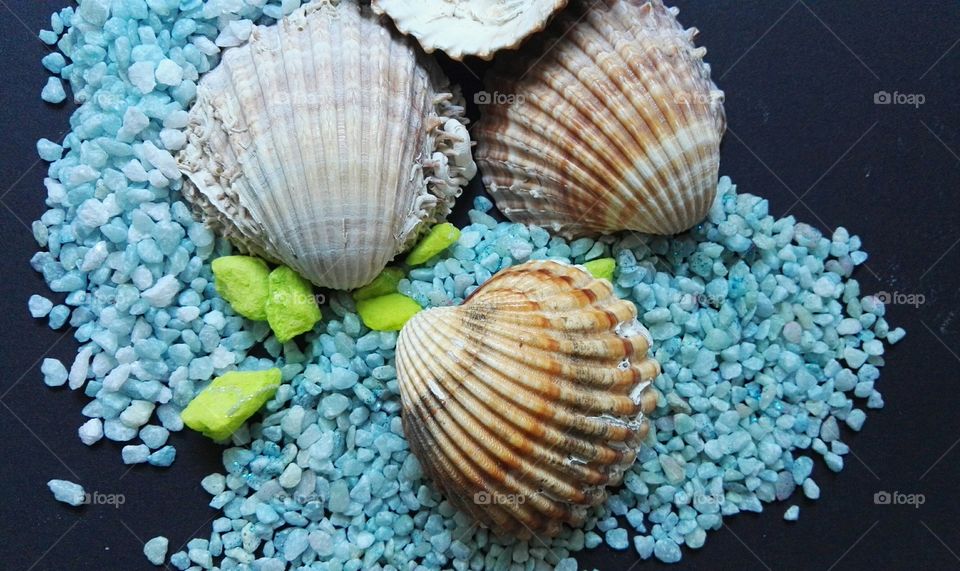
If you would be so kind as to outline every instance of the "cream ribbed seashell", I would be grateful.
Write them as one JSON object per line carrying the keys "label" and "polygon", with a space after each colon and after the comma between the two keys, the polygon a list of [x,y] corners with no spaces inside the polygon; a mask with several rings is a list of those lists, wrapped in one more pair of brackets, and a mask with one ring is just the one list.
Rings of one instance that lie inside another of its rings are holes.
{"label": "cream ribbed seashell", "polygon": [[489,60],[497,50],[515,48],[528,36],[544,28],[552,14],[564,7],[568,0],[373,0],[373,9],[378,13],[387,13],[401,32],[414,36],[429,54],[438,48],[455,60],[460,60],[465,56],[475,56]]}
{"label": "cream ribbed seashell", "polygon": [[660,0],[574,0],[523,59],[504,59],[487,80],[487,90],[499,97],[483,107],[482,119],[473,133],[478,142],[477,160],[485,183],[501,211],[513,221],[543,225],[569,237],[628,230],[670,235],[687,229],[704,219],[712,203],[718,182],[719,146],[725,127],[723,95],[710,79],[710,68],[703,60],[705,48],[694,48],[695,29],[684,30],[676,20],[677,9],[665,7]]}
{"label": "cream ribbed seashell", "polygon": [[564,525],[579,526],[587,516],[588,508],[606,500],[605,486],[619,484],[624,471],[633,464],[638,446],[648,430],[644,416],[655,404],[654,390],[645,391],[660,371],[658,363],[647,356],[651,337],[637,321],[634,304],[617,298],[607,280],[598,280],[579,267],[548,261],[533,261],[501,271],[473,293],[461,306],[429,309],[414,316],[401,330],[395,354],[403,409],[403,426],[412,450],[452,503],[501,534],[554,536]]}
{"label": "cream ribbed seashell", "polygon": [[359,287],[371,281],[395,255],[413,243],[422,229],[447,215],[461,189],[475,173],[461,98],[453,92],[438,67],[408,40],[390,32],[368,8],[349,1],[321,0],[304,6],[271,27],[255,27],[247,44],[226,50],[220,64],[199,81],[197,101],[190,112],[187,145],[177,158],[186,177],[184,194],[214,230],[234,241],[241,249],[290,266],[318,285],[341,289]]}

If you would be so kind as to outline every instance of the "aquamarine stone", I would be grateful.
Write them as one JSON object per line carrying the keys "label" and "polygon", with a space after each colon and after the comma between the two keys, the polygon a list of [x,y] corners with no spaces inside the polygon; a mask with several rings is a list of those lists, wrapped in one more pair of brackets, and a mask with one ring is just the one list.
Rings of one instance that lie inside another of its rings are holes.
{"label": "aquamarine stone", "polygon": [[62,83],[57,77],[50,77],[42,91],[41,97],[46,102],[54,104],[59,104],[66,100],[67,96]]}

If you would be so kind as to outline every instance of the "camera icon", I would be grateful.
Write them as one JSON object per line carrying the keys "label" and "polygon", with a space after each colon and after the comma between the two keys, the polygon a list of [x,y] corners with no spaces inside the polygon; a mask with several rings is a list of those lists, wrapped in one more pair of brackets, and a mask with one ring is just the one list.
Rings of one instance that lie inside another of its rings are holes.
{"label": "camera icon", "polygon": [[492,96],[489,92],[483,91],[478,91],[474,96],[474,103],[478,105],[486,105],[492,103]]}
{"label": "camera icon", "polygon": [[880,491],[874,494],[874,503],[877,505],[890,505],[892,502],[892,495],[888,492],[884,491]]}
{"label": "camera icon", "polygon": [[892,103],[892,96],[889,92],[883,91],[879,91],[874,94],[874,103],[877,104],[884,105]]}

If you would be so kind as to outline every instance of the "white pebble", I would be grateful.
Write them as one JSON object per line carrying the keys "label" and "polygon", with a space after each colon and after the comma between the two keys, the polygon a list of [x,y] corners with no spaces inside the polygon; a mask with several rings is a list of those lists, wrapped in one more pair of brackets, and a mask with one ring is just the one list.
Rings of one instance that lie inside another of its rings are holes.
{"label": "white pebble", "polygon": [[81,441],[88,446],[92,445],[98,441],[103,437],[103,426],[102,421],[98,418],[93,418],[84,423],[78,430],[78,434]]}
{"label": "white pebble", "polygon": [[158,83],[162,85],[171,86],[179,86],[183,79],[183,68],[171,59],[164,59],[157,65],[155,76]]}
{"label": "white pebble", "polygon": [[75,390],[83,386],[86,380],[87,375],[89,371],[89,363],[92,353],[92,346],[84,346],[77,354],[69,372],[68,381],[70,389]]}
{"label": "white pebble", "polygon": [[84,272],[90,272],[99,269],[108,256],[109,252],[107,245],[105,241],[99,241],[91,248],[86,253],[80,265],[79,269]]}
{"label": "white pebble", "polygon": [[137,428],[147,423],[151,416],[155,407],[154,403],[142,400],[134,400],[120,415],[120,421],[125,425],[132,428]]}
{"label": "white pebble", "polygon": [[179,150],[186,144],[186,135],[181,129],[169,129],[165,128],[160,133],[160,139],[163,145],[166,149],[172,151]]}
{"label": "white pebble", "polygon": [[145,159],[158,169],[167,179],[172,180],[179,179],[181,175],[176,160],[168,151],[158,148],[150,141],[145,141],[142,147]]}
{"label": "white pebble", "polygon": [[129,378],[131,366],[128,364],[121,364],[108,373],[103,381],[103,389],[112,392],[120,391],[119,390],[127,380]]}
{"label": "white pebble", "polygon": [[94,198],[90,198],[81,203],[77,210],[77,220],[85,227],[91,229],[97,228],[105,224],[110,218],[110,214],[101,201]]}
{"label": "white pebble", "polygon": [[148,127],[150,123],[150,119],[139,108],[131,106],[125,112],[123,118],[123,123],[121,128],[117,135],[121,141],[128,141],[132,140],[134,136],[138,134]]}
{"label": "white pebble", "polygon": [[148,180],[149,176],[146,170],[138,159],[133,159],[121,168],[124,175],[132,182],[144,182]]}
{"label": "white pebble", "polygon": [[175,276],[169,275],[165,275],[158,280],[154,285],[142,293],[141,297],[146,300],[154,307],[165,307],[169,306],[180,289],[180,283]]}
{"label": "white pebble", "polygon": [[143,61],[132,64],[128,69],[128,77],[131,83],[143,94],[147,94],[153,91],[156,86],[154,63],[150,61]]}

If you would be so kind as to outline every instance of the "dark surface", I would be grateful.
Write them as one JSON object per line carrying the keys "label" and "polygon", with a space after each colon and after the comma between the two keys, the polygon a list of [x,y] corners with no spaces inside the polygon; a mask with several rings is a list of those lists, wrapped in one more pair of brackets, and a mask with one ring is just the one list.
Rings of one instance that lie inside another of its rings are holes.
{"label": "dark surface", "polygon": [[[697,552],[685,550],[681,566],[688,568],[843,568],[858,569],[955,568],[960,566],[960,526],[957,495],[960,425],[957,401],[960,339],[957,315],[960,224],[960,44],[960,8],[954,1],[930,2],[680,2],[682,23],[700,28],[718,84],[726,91],[730,129],[724,142],[721,169],[744,191],[768,197],[774,214],[788,213],[828,231],[841,224],[861,237],[871,259],[857,273],[864,291],[923,295],[924,304],[889,306],[887,320],[908,330],[908,337],[890,352],[879,383],[888,407],[871,413],[862,434],[845,436],[853,450],[841,475],[831,474],[819,460],[814,475],[824,494],[818,502],[794,499],[801,507],[801,520],[788,524],[780,518],[787,504],[770,505],[764,514],[734,517]],[[0,51],[3,63],[0,152],[0,242],[3,248],[0,408],[2,511],[1,569],[151,569],[141,554],[142,541],[161,533],[171,538],[171,553],[193,536],[207,537],[214,513],[197,481],[219,467],[219,449],[191,431],[172,436],[179,456],[171,470],[122,466],[117,444],[104,441],[88,449],[75,436],[85,398],[65,389],[51,390],[42,385],[38,364],[46,354],[71,364],[77,346],[69,331],[55,332],[30,318],[25,305],[30,294],[48,292],[43,280],[27,264],[36,247],[28,226],[44,212],[42,181],[46,166],[35,159],[34,142],[39,138],[62,139],[72,107],[45,105],[38,96],[47,76],[39,61],[47,49],[34,37],[64,0],[0,0]],[[53,477],[80,481],[90,491],[125,494],[124,506],[72,509],[54,501],[44,483]],[[578,555],[584,567],[629,569],[638,561],[633,551],[615,553],[603,549]],[[874,93],[881,90],[924,94],[923,106],[874,105]],[[925,494],[922,507],[875,505],[873,496],[879,491]],[[477,88],[484,66],[473,62],[453,72],[468,93]],[[471,200],[460,201],[460,218]],[[634,567],[658,567],[653,560]]]}

